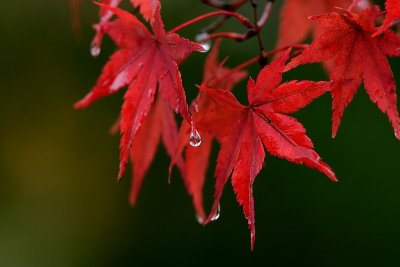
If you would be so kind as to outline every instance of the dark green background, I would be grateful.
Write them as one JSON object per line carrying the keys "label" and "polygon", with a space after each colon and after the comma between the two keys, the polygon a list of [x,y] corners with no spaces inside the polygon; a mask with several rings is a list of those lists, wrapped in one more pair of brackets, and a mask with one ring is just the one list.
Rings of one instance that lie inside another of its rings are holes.
{"label": "dark green background", "polygon": [[[145,182],[137,205],[133,208],[128,205],[129,173],[121,183],[116,183],[119,137],[109,136],[108,129],[118,114],[123,93],[99,101],[87,110],[77,111],[72,108],[73,103],[84,95],[94,84],[103,66],[114,47],[107,38],[100,58],[91,59],[88,46],[93,33],[89,25],[96,21],[97,8],[88,1],[83,4],[81,38],[75,38],[71,29],[68,1],[27,0],[23,1],[2,1],[0,21],[0,82],[1,90],[0,115],[0,266],[239,266],[261,265],[278,266],[399,266],[400,220],[400,146],[387,119],[368,98],[364,90],[360,90],[345,114],[338,137],[333,141],[330,136],[331,100],[329,95],[324,96],[296,115],[306,127],[319,153],[334,169],[341,182],[335,185],[317,171],[268,156],[265,167],[256,179],[255,189],[257,237],[255,250],[251,253],[247,224],[228,184],[221,202],[221,219],[205,227],[196,222],[191,202],[176,171],[171,185],[167,184],[168,157],[161,148]],[[163,13],[167,29],[210,9],[193,0],[164,1]],[[195,83],[201,82],[203,54],[197,54],[182,65],[184,83],[190,99],[196,94]],[[252,40],[244,45],[225,40],[221,54],[231,56],[229,63],[235,65],[257,54],[256,43]],[[302,67],[286,75],[286,79],[327,79],[319,65]],[[274,9],[274,14],[263,35],[267,48],[273,48],[276,37],[278,4]],[[210,169],[205,195],[208,208],[212,199],[213,177]],[[396,79],[400,83],[400,59],[391,61]],[[186,37],[193,38],[200,24],[181,32]],[[245,83],[235,91],[244,100]],[[225,29],[243,29],[233,23]],[[256,65],[250,72],[254,76],[258,70]],[[243,8],[244,14],[250,14],[249,9]]]}

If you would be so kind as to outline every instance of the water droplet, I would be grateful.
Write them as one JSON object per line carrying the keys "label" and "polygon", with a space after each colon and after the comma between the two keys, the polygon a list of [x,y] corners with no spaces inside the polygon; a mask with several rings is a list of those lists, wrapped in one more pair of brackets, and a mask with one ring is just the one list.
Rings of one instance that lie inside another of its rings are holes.
{"label": "water droplet", "polygon": [[218,205],[217,212],[215,213],[211,219],[211,221],[215,221],[219,219],[220,217],[220,213],[221,211],[219,203]]}
{"label": "water droplet", "polygon": [[192,147],[199,147],[201,144],[201,137],[197,130],[196,129],[192,129],[189,139],[189,142]]}
{"label": "water droplet", "polygon": [[204,225],[204,220],[203,219],[199,214],[196,214],[196,219],[198,223],[202,225],[203,223]]}
{"label": "water droplet", "polygon": [[205,41],[207,42],[201,42],[210,36],[209,35],[207,32],[201,32],[196,35],[195,40],[197,42],[203,47],[205,51],[202,52],[208,52],[210,50],[211,46],[211,40]]}
{"label": "water droplet", "polygon": [[97,57],[100,53],[101,52],[101,48],[96,45],[92,45],[90,51],[90,52],[93,57]]}
{"label": "water droplet", "polygon": [[197,114],[199,111],[199,106],[197,102],[194,104],[194,109]]}
{"label": "water droplet", "polygon": [[194,110],[197,114],[199,111],[199,99],[198,97],[193,101],[192,105],[194,109]]}
{"label": "water droplet", "polygon": [[370,7],[370,5],[369,1],[365,0],[362,0],[358,2],[357,7],[362,10],[366,9]]}

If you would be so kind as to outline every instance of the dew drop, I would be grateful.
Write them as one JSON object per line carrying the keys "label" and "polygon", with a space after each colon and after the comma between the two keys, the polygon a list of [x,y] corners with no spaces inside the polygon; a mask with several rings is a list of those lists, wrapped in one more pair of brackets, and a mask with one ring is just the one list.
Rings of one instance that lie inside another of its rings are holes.
{"label": "dew drop", "polygon": [[101,48],[96,45],[92,45],[90,51],[90,52],[92,56],[92,57],[96,57],[100,54],[101,50]]}
{"label": "dew drop", "polygon": [[369,1],[365,0],[362,0],[358,2],[357,7],[362,10],[364,10],[370,7],[370,5]]}
{"label": "dew drop", "polygon": [[199,102],[198,98],[194,100],[193,105],[194,111],[197,113],[199,113]]}
{"label": "dew drop", "polygon": [[196,102],[194,105],[194,109],[197,114],[199,111],[199,106]]}
{"label": "dew drop", "polygon": [[203,219],[199,214],[196,214],[196,219],[198,223],[202,225],[203,223],[204,225],[204,220]]}
{"label": "dew drop", "polygon": [[208,52],[210,50],[211,46],[211,40],[205,42],[201,42],[210,36],[209,35],[209,34],[205,32],[201,32],[196,35],[195,40],[196,42],[200,43],[200,44],[204,49],[205,50],[201,52]]}
{"label": "dew drop", "polygon": [[217,211],[213,216],[211,219],[211,221],[215,221],[219,219],[220,217],[220,211],[221,213],[220,205],[218,205]]}
{"label": "dew drop", "polygon": [[196,129],[192,129],[189,139],[189,142],[192,147],[199,147],[201,144],[201,137],[199,133]]}

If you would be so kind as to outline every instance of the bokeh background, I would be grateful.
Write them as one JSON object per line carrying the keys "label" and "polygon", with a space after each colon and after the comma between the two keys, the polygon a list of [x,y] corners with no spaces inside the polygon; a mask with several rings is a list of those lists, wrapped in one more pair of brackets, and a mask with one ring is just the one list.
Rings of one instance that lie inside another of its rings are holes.
{"label": "bokeh background", "polygon": [[[251,253],[247,224],[229,183],[221,201],[221,219],[205,227],[198,224],[191,204],[178,173],[174,172],[172,184],[167,183],[168,159],[164,150],[160,149],[145,182],[137,206],[128,205],[129,173],[121,183],[116,182],[118,163],[118,136],[111,136],[108,131],[118,114],[123,92],[99,101],[88,109],[77,111],[72,108],[73,103],[84,95],[94,85],[103,65],[115,47],[107,38],[101,56],[94,60],[89,53],[89,45],[92,35],[91,24],[97,20],[97,9],[89,0],[82,4],[80,36],[74,35],[71,29],[69,1],[25,0],[26,1],[2,1],[0,21],[0,113],[1,120],[0,143],[0,266],[266,266],[395,266],[400,264],[400,156],[400,146],[387,119],[369,99],[364,91],[360,90],[345,114],[338,137],[333,141],[330,136],[331,100],[329,95],[324,96],[296,115],[303,122],[319,153],[334,169],[341,182],[335,185],[318,172],[267,155],[265,167],[256,179],[254,192],[256,204],[257,237],[255,250]],[[169,29],[194,16],[210,10],[198,1],[164,1],[163,12],[166,25]],[[203,54],[198,54],[186,61],[181,68],[189,100],[197,94],[194,84],[201,82]],[[244,44],[225,41],[221,52],[223,56],[232,55],[227,64],[233,66],[258,54],[253,40]],[[320,65],[309,65],[288,73],[285,79],[327,79]],[[270,49],[274,46],[280,5],[278,0],[272,18],[263,35],[266,46]],[[205,191],[206,205],[210,206],[213,190],[213,171],[211,167]],[[203,23],[182,31],[182,35],[192,39]],[[396,79],[400,83],[400,59],[391,60]],[[225,29],[243,30],[238,24],[230,22]],[[235,92],[245,100],[243,82]],[[254,77],[259,67],[255,66],[250,71]],[[250,14],[249,8],[242,8],[243,14]]]}

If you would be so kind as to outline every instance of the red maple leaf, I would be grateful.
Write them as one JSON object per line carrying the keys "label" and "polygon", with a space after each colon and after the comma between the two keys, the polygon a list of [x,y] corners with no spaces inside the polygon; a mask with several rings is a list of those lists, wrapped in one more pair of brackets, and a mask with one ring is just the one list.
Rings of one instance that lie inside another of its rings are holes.
{"label": "red maple leaf", "polygon": [[[179,134],[179,142],[176,157],[178,161],[185,149],[185,179],[188,192],[192,196],[195,209],[196,210],[199,222],[203,222],[206,218],[203,205],[203,187],[205,180],[206,171],[207,171],[213,138],[207,131],[207,125],[197,125],[201,133],[201,145],[197,147],[192,146],[188,146],[188,142],[191,132],[191,125],[185,120],[181,126]],[[230,69],[223,66],[225,62],[219,63],[218,56],[221,42],[218,40],[213,47],[205,62],[204,70],[203,85],[224,90],[230,90],[247,75],[247,72],[239,69]],[[193,102],[190,110],[194,120],[197,121],[201,120],[201,116],[207,112],[209,105],[209,96],[200,91],[198,96]],[[171,168],[175,163],[175,158],[171,163]]]}
{"label": "red maple leaf", "polygon": [[154,18],[156,11],[160,4],[160,1],[158,0],[131,0],[132,4],[137,8],[139,8],[142,15],[147,21],[151,21]]}
{"label": "red maple leaf", "polygon": [[[107,26],[111,18],[113,17],[114,13],[110,10],[109,9],[100,7],[99,14],[100,19],[98,23],[93,25],[94,30],[95,29],[96,33],[94,37],[93,38],[91,45],[91,55],[95,57],[98,56],[101,50],[101,46],[104,35],[106,31],[105,26]],[[111,7],[116,7],[120,4],[121,0],[102,0],[103,4],[108,6]],[[81,1],[79,0],[73,0],[76,1]]]}
{"label": "red maple leaf", "polygon": [[[169,156],[173,157],[176,150],[178,139],[178,130],[173,111],[158,93],[155,100],[151,111],[145,119],[134,140],[133,140],[130,152],[130,156],[132,164],[132,182],[130,196],[130,203],[135,204],[145,176],[154,158],[158,145],[161,140]],[[184,163],[182,157],[177,157],[176,163],[181,173],[182,177],[186,177],[184,169]]]}
{"label": "red maple leaf", "polygon": [[[91,48],[91,54],[94,56],[98,56],[105,31],[104,27],[110,20],[113,16],[113,12],[109,9],[105,8],[100,8],[99,16],[101,20],[93,26],[96,32],[95,36],[92,41]],[[160,4],[159,0],[130,0],[134,7],[139,8],[142,15],[147,21],[153,20],[156,12],[157,8],[160,8]],[[104,0],[101,2],[105,5],[112,7],[118,7],[122,0]],[[75,2],[82,1],[80,0],[71,0],[76,4]]]}
{"label": "red maple leaf", "polygon": [[121,115],[121,128],[122,136],[121,140],[120,167],[119,178],[123,175],[129,156],[131,145],[144,119],[150,111],[155,96],[156,90],[171,107],[188,121],[192,121],[186,101],[180,73],[178,69],[178,64],[194,51],[200,51],[204,49],[199,45],[183,38],[174,33],[165,32],[160,15],[160,7],[156,11],[154,20],[151,24],[154,35],[150,33],[144,25],[133,15],[120,9],[98,4],[102,7],[116,14],[120,18],[103,26],[104,32],[108,34],[120,48],[111,58],[105,66],[97,84],[86,97],[75,104],[76,108],[84,108],[99,98],[111,94],[128,85],[129,87],[125,95]]}
{"label": "red maple leaf", "polygon": [[205,86],[200,87],[201,91],[208,94],[212,101],[211,107],[203,119],[212,134],[218,137],[221,143],[215,174],[216,182],[215,200],[210,214],[206,222],[210,221],[216,216],[223,189],[232,172],[232,183],[237,199],[240,204],[247,219],[251,235],[251,245],[253,249],[255,238],[255,222],[253,193],[253,183],[255,178],[260,171],[265,157],[264,148],[272,155],[287,159],[289,161],[317,169],[329,177],[332,181],[337,181],[335,175],[330,168],[313,149],[313,144],[306,134],[303,126],[294,118],[286,115],[295,112],[309,104],[315,98],[319,97],[330,89],[330,82],[292,81],[281,84],[282,78],[282,73],[290,51],[286,51],[283,55],[261,70],[255,83],[250,77],[247,88],[249,105],[245,107],[237,101],[233,94],[225,90],[212,89]]}
{"label": "red maple leaf", "polygon": [[387,13],[384,21],[382,25],[379,29],[374,35],[375,36],[383,32],[400,20],[400,1],[398,0],[387,0],[385,3],[386,11]]}
{"label": "red maple leaf", "polygon": [[352,0],[285,0],[280,15],[279,38],[277,43],[277,47],[283,47],[297,44],[301,42],[311,33],[315,36],[319,34],[321,28],[317,25],[312,24],[307,18],[312,15],[318,15],[332,11],[336,7],[346,7],[351,4]]}
{"label": "red maple leaf", "polygon": [[379,108],[382,112],[386,113],[394,129],[397,138],[400,139],[400,120],[397,108],[396,86],[392,72],[386,56],[400,56],[400,37],[395,35],[391,30],[387,30],[383,35],[374,38],[370,37],[374,32],[375,21],[379,10],[375,7],[362,12],[360,16],[349,11],[343,10],[343,15],[336,12],[310,18],[324,28],[324,32],[314,40],[310,47],[304,50],[301,55],[292,60],[287,67],[287,71],[301,64],[326,61],[331,59],[329,71],[333,85],[331,93],[333,98],[332,136],[335,137],[345,109],[351,101],[362,82],[370,98]]}

